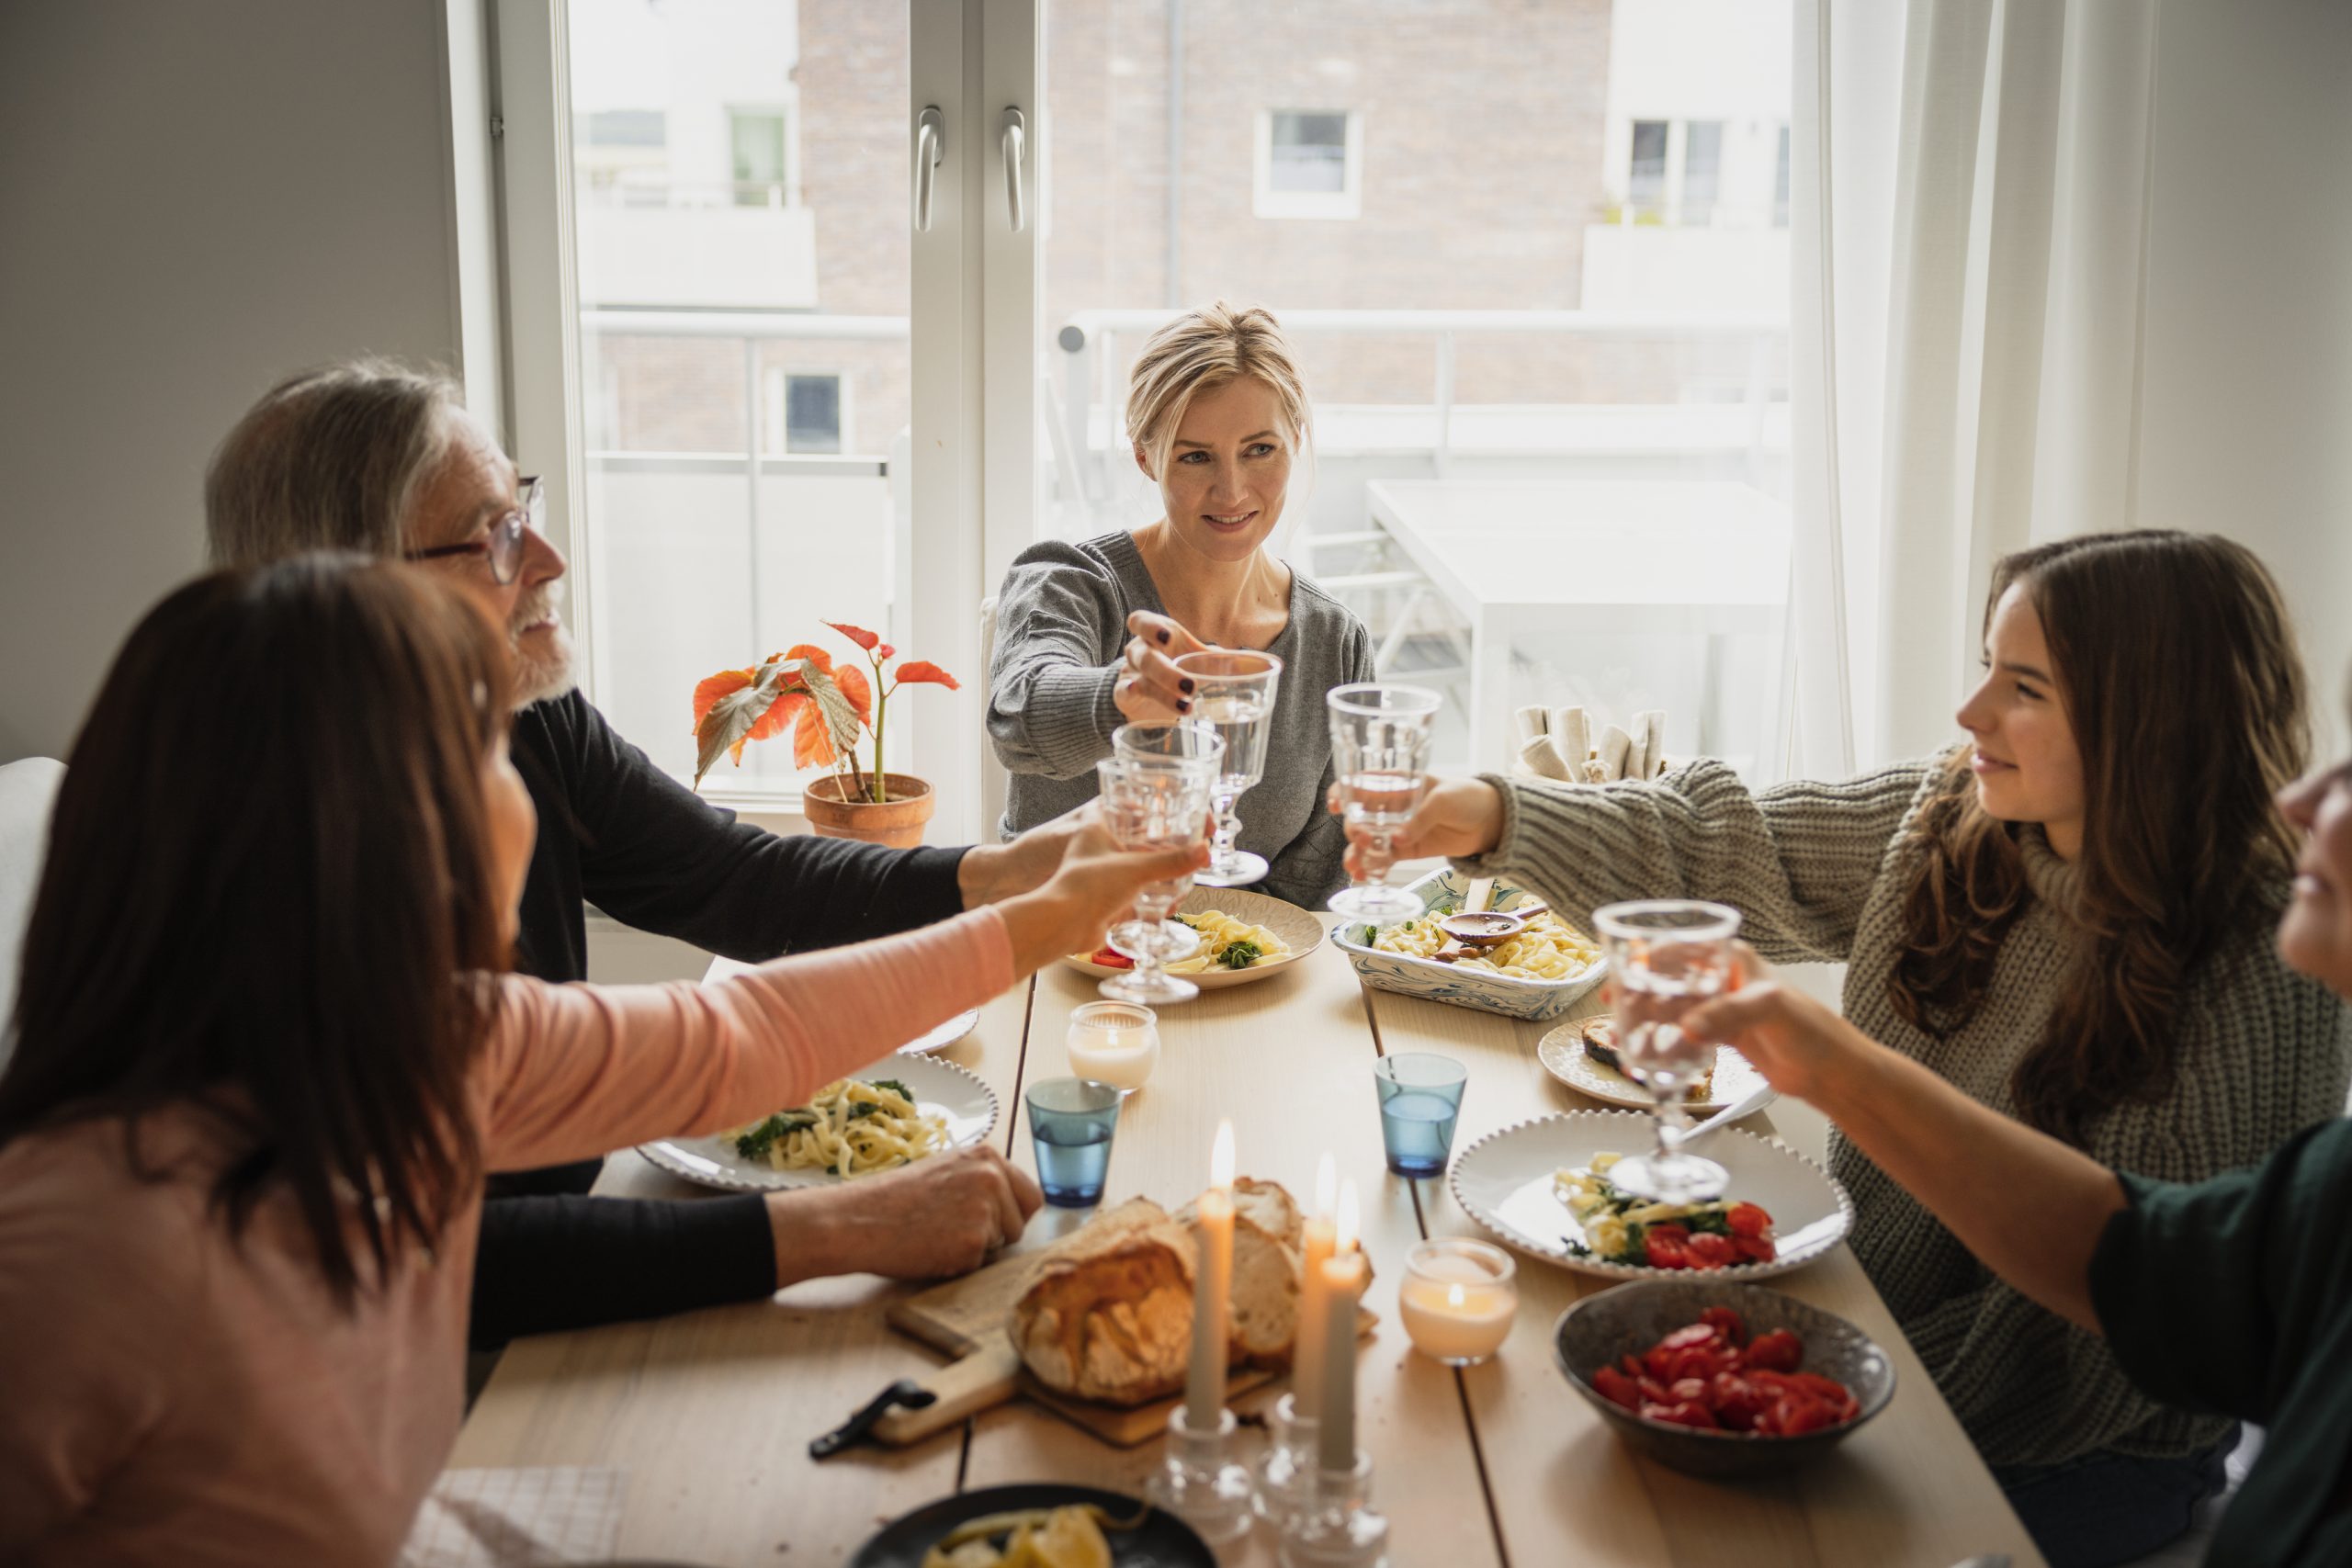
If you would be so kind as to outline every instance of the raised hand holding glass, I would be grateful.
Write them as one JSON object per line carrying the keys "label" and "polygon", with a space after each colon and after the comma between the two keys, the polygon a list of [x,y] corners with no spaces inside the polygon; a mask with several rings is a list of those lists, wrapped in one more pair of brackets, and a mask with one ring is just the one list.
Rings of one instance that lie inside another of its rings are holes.
{"label": "raised hand holding glass", "polygon": [[1212,796],[1217,825],[1209,866],[1194,875],[1202,886],[1240,886],[1261,880],[1270,869],[1264,857],[1235,847],[1240,822],[1236,807],[1238,798],[1262,778],[1283,661],[1262,651],[1219,649],[1185,654],[1175,660],[1176,668],[1194,682],[1193,720],[1206,725],[1224,744],[1224,761]]}

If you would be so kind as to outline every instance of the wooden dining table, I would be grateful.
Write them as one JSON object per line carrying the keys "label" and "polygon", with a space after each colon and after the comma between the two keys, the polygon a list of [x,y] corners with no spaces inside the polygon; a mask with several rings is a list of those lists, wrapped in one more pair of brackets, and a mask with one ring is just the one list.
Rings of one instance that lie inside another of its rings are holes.
{"label": "wooden dining table", "polygon": [[[1811,1466],[1780,1477],[1732,1483],[1694,1480],[1633,1454],[1565,1382],[1551,1351],[1554,1323],[1569,1304],[1610,1282],[1521,1257],[1519,1316],[1505,1348],[1488,1363],[1457,1371],[1412,1351],[1396,1309],[1406,1249],[1429,1235],[1485,1234],[1441,1179],[1406,1180],[1385,1168],[1372,1069],[1380,1054],[1435,1050],[1463,1061],[1468,1078],[1454,1149],[1514,1122],[1596,1104],[1554,1079],[1537,1059],[1544,1025],[1363,988],[1341,952],[1328,944],[1281,972],[1159,1010],[1163,1053],[1153,1077],[1122,1107],[1105,1202],[1147,1195],[1171,1209],[1204,1188],[1216,1122],[1231,1119],[1243,1171],[1307,1195],[1323,1152],[1358,1186],[1374,1279],[1364,1299],[1380,1321],[1359,1355],[1359,1442],[1374,1461],[1373,1505],[1388,1517],[1394,1568],[1544,1568],[1569,1564],[1737,1568],[1948,1568],[1981,1554],[2004,1554],[2019,1568],[2043,1561],[1853,1257],[1843,1247],[1770,1285],[1859,1325],[1894,1361],[1897,1392],[1883,1414]],[[859,1276],[805,1282],[758,1303],[521,1341],[509,1348],[471,1408],[452,1467],[611,1466],[626,1472],[618,1556],[744,1568],[843,1563],[891,1517],[948,1495],[1019,1481],[1078,1482],[1138,1495],[1163,1456],[1159,1440],[1122,1450],[1023,1400],[998,1406],[906,1450],[863,1447],[820,1463],[807,1447],[898,1377],[919,1374],[939,1359],[885,1324],[886,1305],[919,1287]],[[989,1083],[1004,1112],[990,1136],[1016,1163],[1035,1169],[1020,1087],[1069,1071],[1063,1042],[1069,1011],[1097,995],[1092,977],[1057,964],[986,1006],[971,1035],[941,1053]],[[609,1161],[599,1192],[682,1198],[696,1191],[628,1153]],[[1279,1382],[1238,1398],[1245,1458],[1263,1450],[1260,1416],[1283,1390]],[[1276,1541],[1263,1527],[1218,1552],[1227,1568],[1274,1564]],[[1084,1222],[1090,1212],[1044,1209],[1019,1245],[1036,1247]],[[1771,1133],[1769,1112],[1745,1125]]]}

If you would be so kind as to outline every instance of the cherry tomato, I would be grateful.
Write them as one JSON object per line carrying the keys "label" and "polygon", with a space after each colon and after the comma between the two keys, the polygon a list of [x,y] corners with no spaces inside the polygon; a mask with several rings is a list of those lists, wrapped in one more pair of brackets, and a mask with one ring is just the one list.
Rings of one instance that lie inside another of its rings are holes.
{"label": "cherry tomato", "polygon": [[1732,1239],[1720,1234],[1698,1233],[1691,1235],[1687,1246],[1692,1267],[1702,1269],[1723,1268],[1737,1260],[1739,1256]]}
{"label": "cherry tomato", "polygon": [[1693,1346],[1672,1352],[1666,1374],[1668,1382],[1695,1378],[1702,1380],[1711,1379],[1726,1366],[1726,1356],[1713,1348]]}
{"label": "cherry tomato", "polygon": [[1758,1205],[1747,1202],[1733,1204],[1724,1216],[1733,1236],[1753,1238],[1761,1237],[1772,1224],[1770,1215]]}
{"label": "cherry tomato", "polygon": [[1733,1237],[1733,1245],[1744,1261],[1770,1261],[1777,1257],[1776,1244],[1770,1238]]}
{"label": "cherry tomato", "polygon": [[1767,1398],[1746,1379],[1735,1372],[1726,1371],[1716,1375],[1711,1386],[1710,1402],[1720,1424],[1727,1429],[1741,1431],[1753,1430],[1758,1417],[1770,1406]]}
{"label": "cherry tomato", "polygon": [[1645,1260],[1650,1267],[1662,1269],[1686,1269],[1692,1266],[1687,1241],[1687,1234],[1674,1226],[1655,1226],[1645,1233],[1644,1242]]}
{"label": "cherry tomato", "polygon": [[1776,1329],[1758,1336],[1745,1349],[1749,1367],[1792,1374],[1803,1360],[1802,1342],[1794,1335],[1784,1329]]}
{"label": "cherry tomato", "polygon": [[1123,970],[1131,969],[1135,964],[1133,960],[1106,944],[1090,955],[1090,962],[1104,966]]}
{"label": "cherry tomato", "polygon": [[1746,1343],[1747,1334],[1744,1323],[1736,1312],[1730,1308],[1718,1306],[1705,1309],[1701,1315],[1700,1322],[1713,1328],[1724,1343],[1736,1347]]}
{"label": "cherry tomato", "polygon": [[1719,1429],[1719,1426],[1713,1414],[1704,1404],[1696,1401],[1683,1401],[1675,1403],[1645,1404],[1639,1414],[1650,1419],[1703,1429]]}
{"label": "cherry tomato", "polygon": [[1627,1410],[1638,1412],[1643,1401],[1642,1393],[1633,1380],[1614,1367],[1605,1366],[1597,1370],[1592,1378],[1593,1387],[1605,1397]]}

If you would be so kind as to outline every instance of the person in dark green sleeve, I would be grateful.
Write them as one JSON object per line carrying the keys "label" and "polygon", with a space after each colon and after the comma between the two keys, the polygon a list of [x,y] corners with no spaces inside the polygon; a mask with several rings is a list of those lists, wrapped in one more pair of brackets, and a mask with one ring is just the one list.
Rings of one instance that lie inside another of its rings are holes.
{"label": "person in dark green sleeve", "polygon": [[[1736,1045],[1781,1091],[1813,1102],[2015,1289],[2084,1328],[2104,1335],[2121,1369],[2154,1399],[2263,1425],[2267,1441],[2211,1540],[2208,1562],[2234,1568],[2352,1563],[2352,1123],[2341,1119],[2301,1132],[2258,1166],[2195,1183],[2165,1183],[2113,1172],[2069,1145],[1981,1106],[1921,1065],[1875,1043],[1816,1001],[1775,981],[1752,952],[1742,953],[1748,982],[1685,1019],[1696,1036]],[[2281,791],[2279,807],[2305,837],[2277,945],[2288,964],[2352,999],[2352,761]]]}

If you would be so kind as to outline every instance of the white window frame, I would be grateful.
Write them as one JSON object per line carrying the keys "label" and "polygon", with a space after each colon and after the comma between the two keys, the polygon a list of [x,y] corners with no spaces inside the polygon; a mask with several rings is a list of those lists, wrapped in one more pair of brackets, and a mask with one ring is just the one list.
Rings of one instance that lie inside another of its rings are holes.
{"label": "white window frame", "polygon": [[[938,107],[947,127],[928,231],[910,233],[911,424],[922,434],[902,458],[911,523],[897,556],[891,639],[963,677],[963,692],[911,704],[908,717],[893,724],[890,765],[926,777],[941,803],[929,837],[935,843],[972,842],[983,834],[980,789],[986,678],[979,665],[979,606],[1034,534],[1036,454],[1041,437],[1035,359],[1042,279],[1037,170],[1042,112],[1043,0],[910,0],[909,148],[922,108]],[[611,591],[597,570],[594,525],[580,501],[586,494],[566,15],[563,0],[494,0],[497,64],[491,107],[503,192],[510,441],[547,475],[551,535],[571,561],[570,612],[582,687],[594,701]],[[1001,132],[1008,107],[1023,108],[1030,125],[1021,165],[1028,222],[1012,229]],[[706,795],[766,815],[798,812],[797,787]],[[796,178],[798,117],[787,120]],[[844,446],[850,411],[844,376]]]}
{"label": "white window frame", "polygon": [[[1284,105],[1256,111],[1253,144],[1253,215],[1265,219],[1352,220],[1362,217],[1363,121],[1361,110],[1333,107]],[[1276,190],[1272,184],[1273,117],[1278,113],[1344,115],[1345,118],[1345,144],[1342,189],[1337,192],[1302,192]]]}
{"label": "white window frame", "polygon": [[752,101],[728,101],[721,106],[728,120],[729,175],[733,183],[734,134],[738,118],[751,117],[776,119],[782,121],[782,148],[784,162],[781,181],[785,197],[784,206],[789,209],[803,206],[799,107],[796,100],[778,99]]}

